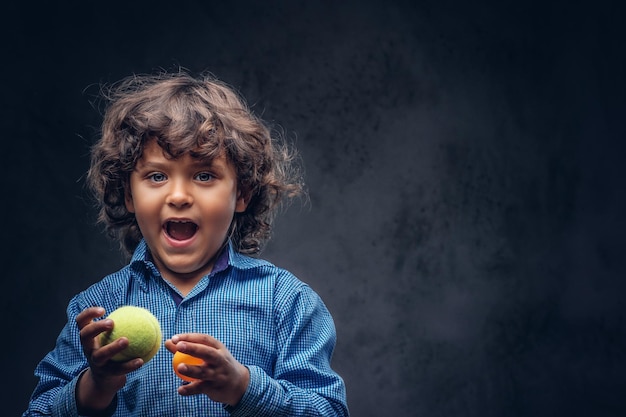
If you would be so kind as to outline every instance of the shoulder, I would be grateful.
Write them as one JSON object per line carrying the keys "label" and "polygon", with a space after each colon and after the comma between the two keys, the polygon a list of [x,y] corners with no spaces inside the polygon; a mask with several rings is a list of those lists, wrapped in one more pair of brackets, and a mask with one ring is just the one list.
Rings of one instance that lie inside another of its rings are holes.
{"label": "shoulder", "polygon": [[275,291],[280,291],[286,289],[293,291],[309,286],[288,270],[278,266],[269,261],[264,259],[251,257],[246,255],[234,252],[231,255],[230,263],[236,274],[244,275],[251,279],[256,278],[272,283]]}
{"label": "shoulder", "polygon": [[289,310],[295,307],[307,309],[315,309],[319,308],[326,309],[324,302],[315,290],[291,272],[264,259],[252,258],[245,255],[237,254],[238,262],[242,271],[245,271],[252,276],[265,281],[272,286],[273,297],[275,307],[279,310]]}

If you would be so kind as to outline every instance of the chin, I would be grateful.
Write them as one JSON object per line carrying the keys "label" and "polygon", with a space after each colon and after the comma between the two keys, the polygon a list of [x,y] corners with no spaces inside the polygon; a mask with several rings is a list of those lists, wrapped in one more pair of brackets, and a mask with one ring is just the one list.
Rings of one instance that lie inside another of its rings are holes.
{"label": "chin", "polygon": [[201,274],[207,274],[211,268],[208,268],[206,263],[202,264],[195,264],[191,265],[187,263],[177,263],[173,262],[165,265],[170,271],[176,274],[182,275]]}

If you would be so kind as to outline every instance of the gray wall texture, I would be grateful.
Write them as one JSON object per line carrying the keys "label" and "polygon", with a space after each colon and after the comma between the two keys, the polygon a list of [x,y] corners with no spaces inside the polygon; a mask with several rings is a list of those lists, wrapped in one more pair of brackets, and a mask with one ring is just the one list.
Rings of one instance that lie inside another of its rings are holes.
{"label": "gray wall texture", "polygon": [[65,318],[68,298],[123,264],[116,247],[95,224],[95,214],[84,185],[89,149],[101,118],[93,102],[101,82],[113,82],[126,75],[180,66],[196,71],[208,70],[240,90],[260,116],[282,127],[301,150],[310,196],[310,204],[293,206],[278,218],[274,238],[262,255],[297,274],[323,297],[336,321],[339,336],[333,364],[347,382],[349,405],[354,416],[498,417],[503,416],[626,416],[626,342],[624,234],[626,204],[623,183],[625,86],[624,9],[619,2],[399,1],[247,1],[219,2],[184,0],[173,2],[42,2],[8,5],[4,11],[2,111],[4,192],[2,212],[4,234],[2,307],[4,319],[2,415],[20,415],[34,386],[33,368],[53,344]]}

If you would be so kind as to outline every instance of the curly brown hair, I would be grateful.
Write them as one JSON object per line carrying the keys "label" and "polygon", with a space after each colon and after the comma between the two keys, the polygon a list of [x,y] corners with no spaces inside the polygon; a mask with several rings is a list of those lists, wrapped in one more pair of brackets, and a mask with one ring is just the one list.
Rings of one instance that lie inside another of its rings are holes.
{"label": "curly brown hair", "polygon": [[122,247],[128,254],[132,253],[142,238],[135,216],[126,209],[125,201],[130,175],[142,153],[143,147],[148,139],[154,138],[167,155],[174,159],[188,152],[192,157],[210,160],[224,153],[236,170],[239,188],[249,200],[245,213],[235,213],[232,229],[231,241],[236,251],[253,255],[259,253],[271,234],[272,224],[278,207],[294,197],[305,194],[296,150],[287,144],[282,135],[272,131],[262,120],[253,114],[242,97],[231,87],[206,73],[195,76],[181,70],[177,72],[162,72],[152,75],[133,75],[100,90],[106,104],[100,135],[91,152],[91,164],[87,177],[88,185],[94,193],[99,207],[98,221],[104,224],[109,235],[120,241]]}

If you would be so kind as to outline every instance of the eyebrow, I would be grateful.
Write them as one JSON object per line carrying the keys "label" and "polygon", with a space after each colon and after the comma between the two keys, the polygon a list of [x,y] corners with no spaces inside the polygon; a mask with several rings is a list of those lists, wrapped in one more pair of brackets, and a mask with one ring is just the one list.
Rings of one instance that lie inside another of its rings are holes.
{"label": "eyebrow", "polygon": [[161,169],[166,167],[167,163],[165,162],[166,163],[159,161],[153,161],[149,160],[147,161],[142,158],[135,163],[134,169]]}
{"label": "eyebrow", "polygon": [[[204,159],[192,158],[191,163],[185,165],[194,168],[204,168],[220,172],[225,169],[225,164],[220,162],[219,157],[211,160]],[[175,160],[166,159],[165,161],[158,160],[154,161],[149,159],[145,161],[142,157],[135,165],[134,169],[151,170],[149,169],[161,170],[165,170],[170,162]]]}

